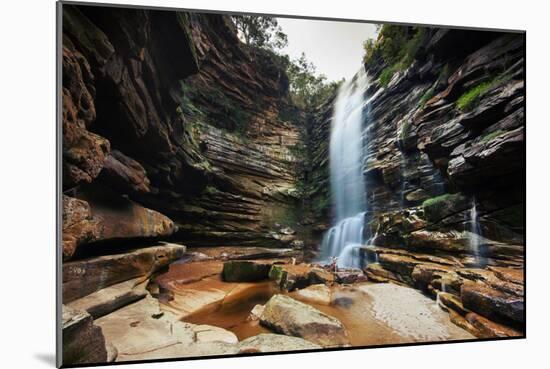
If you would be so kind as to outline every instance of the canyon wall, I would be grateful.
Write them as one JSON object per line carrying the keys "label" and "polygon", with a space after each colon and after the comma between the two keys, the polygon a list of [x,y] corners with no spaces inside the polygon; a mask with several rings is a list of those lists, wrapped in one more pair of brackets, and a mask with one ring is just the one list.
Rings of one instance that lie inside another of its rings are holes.
{"label": "canyon wall", "polygon": [[175,239],[191,244],[212,245],[244,245],[287,246],[297,237],[288,227],[299,211],[300,205],[296,191],[296,158],[293,149],[300,137],[298,125],[304,114],[288,101],[288,78],[273,53],[244,45],[238,38],[232,22],[226,16],[154,10],[123,9],[68,5],[63,7],[63,236],[64,258],[70,258],[78,247],[86,253],[118,240]]}
{"label": "canyon wall", "polygon": [[[363,139],[366,153],[363,165],[367,193],[366,238],[369,245],[362,248],[366,274],[373,280],[402,283],[421,289],[442,301],[454,321],[478,336],[510,336],[524,329],[523,270],[524,265],[525,131],[524,35],[474,31],[425,28],[422,32],[418,49],[409,67],[393,69],[378,56],[365,65],[370,81],[366,96]],[[312,161],[311,178],[325,185],[313,191],[314,197],[328,199],[328,139],[330,132],[331,108],[328,104],[317,109],[308,125],[311,139],[317,144],[311,146]],[[330,200],[316,218],[321,223],[331,221]],[[381,76],[391,69],[391,78],[383,84]]]}

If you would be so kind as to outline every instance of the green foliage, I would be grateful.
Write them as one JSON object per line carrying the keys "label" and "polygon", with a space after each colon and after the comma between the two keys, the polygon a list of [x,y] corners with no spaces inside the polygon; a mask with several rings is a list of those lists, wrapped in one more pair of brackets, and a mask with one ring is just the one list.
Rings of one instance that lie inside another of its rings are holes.
{"label": "green foliage", "polygon": [[326,210],[330,208],[331,204],[330,197],[328,196],[320,196],[317,201],[313,202],[312,207],[313,212],[317,217],[322,215]]}
{"label": "green foliage", "polygon": [[479,98],[487,92],[499,82],[499,78],[494,78],[490,80],[482,83],[481,83],[467,91],[463,94],[457,99],[456,104],[457,108],[462,111],[466,111],[473,107],[475,102],[477,102]]}
{"label": "green foliage", "polygon": [[387,87],[393,76],[396,72],[407,69],[413,62],[425,38],[426,28],[422,27],[414,27],[391,25],[383,25],[380,29],[376,42],[371,39],[367,40],[363,43],[364,53],[363,61],[367,66],[380,57],[386,66],[379,76],[379,82],[383,87]]}
{"label": "green foliage", "polygon": [[406,140],[409,136],[410,134],[409,130],[410,132],[411,125],[409,121],[405,121],[402,126],[400,132],[399,137],[402,142]]}
{"label": "green foliage", "polygon": [[387,87],[393,76],[397,70],[396,65],[392,65],[385,68],[381,73],[379,77],[379,81],[380,83],[384,88]]}
{"label": "green foliage", "polygon": [[499,129],[484,136],[480,141],[480,143],[484,144],[490,141],[500,135],[506,132],[500,129]]}
{"label": "green foliage", "polygon": [[277,223],[283,226],[295,227],[299,222],[301,218],[300,213],[297,209],[290,207],[276,207],[272,209],[271,220],[273,223]]}
{"label": "green foliage", "polygon": [[363,48],[364,52],[363,59],[363,63],[367,64],[372,60],[375,58],[376,52],[377,51],[376,47],[376,43],[374,39],[368,39],[363,42]]}
{"label": "green foliage", "polygon": [[325,75],[317,75],[315,66],[311,62],[307,60],[306,56],[303,52],[300,57],[291,61],[288,66],[287,73],[289,79],[290,91],[290,95],[293,102],[298,106],[303,109],[313,108],[317,106],[333,94],[342,81],[336,82],[327,82]]}
{"label": "green foliage", "polygon": [[190,116],[202,117],[204,114],[192,101],[193,92],[192,88],[183,81],[180,81],[180,89],[181,93],[180,98],[180,104],[177,109],[180,114],[184,114]]}
{"label": "green foliage", "polygon": [[246,44],[267,49],[275,50],[284,48],[288,44],[287,35],[282,30],[278,23],[276,18],[267,16],[241,15],[232,16],[232,20],[237,28],[239,36],[243,39]]}
{"label": "green foliage", "polygon": [[424,93],[420,100],[420,108],[423,108],[427,102],[428,101],[434,96],[434,91],[435,91],[434,87],[431,87]]}

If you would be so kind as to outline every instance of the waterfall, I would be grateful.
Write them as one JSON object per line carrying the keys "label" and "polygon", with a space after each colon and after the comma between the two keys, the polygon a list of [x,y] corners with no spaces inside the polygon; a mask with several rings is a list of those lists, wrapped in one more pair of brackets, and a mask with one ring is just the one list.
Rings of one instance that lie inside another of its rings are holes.
{"label": "waterfall", "polygon": [[366,104],[365,93],[368,83],[366,72],[361,68],[352,81],[346,82],[339,89],[335,104],[331,126],[330,147],[329,153],[330,165],[330,179],[335,218],[332,226],[324,236],[321,247],[321,254],[323,258],[338,257],[338,267],[357,267],[359,262],[358,247],[364,244],[364,230],[366,207],[366,192],[365,181],[363,177],[362,164],[365,156],[363,138],[363,129],[364,113]]}
{"label": "waterfall", "polygon": [[478,260],[479,252],[479,248],[481,232],[481,228],[479,222],[479,218],[477,210],[475,196],[472,201],[472,205],[470,209],[469,216],[470,224],[469,247],[471,252],[476,260]]}

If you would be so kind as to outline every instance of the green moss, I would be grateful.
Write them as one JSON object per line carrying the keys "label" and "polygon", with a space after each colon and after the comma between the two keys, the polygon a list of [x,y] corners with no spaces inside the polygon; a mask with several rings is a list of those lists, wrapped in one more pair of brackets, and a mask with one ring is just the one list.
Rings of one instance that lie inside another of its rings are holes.
{"label": "green moss", "polygon": [[285,282],[281,280],[286,277],[286,273],[284,271],[282,266],[276,265],[272,265],[271,269],[269,271],[268,275],[269,279],[274,280],[278,282]]}
{"label": "green moss", "polygon": [[394,65],[387,67],[381,72],[379,79],[380,85],[384,87],[384,88],[388,86],[393,76],[397,70],[397,67]]}
{"label": "green moss", "polygon": [[498,78],[495,78],[488,81],[481,83],[467,91],[457,99],[456,104],[457,108],[462,111],[466,111],[473,107],[474,103],[483,95],[488,91],[498,82]]}
{"label": "green moss", "polygon": [[480,141],[480,143],[484,144],[490,141],[503,133],[505,133],[505,131],[499,129],[484,136]]}
{"label": "green moss", "polygon": [[313,212],[316,216],[320,216],[329,208],[331,204],[330,197],[327,195],[322,195],[324,196],[320,196],[317,200],[313,202],[312,207]]}
{"label": "green moss", "polygon": [[301,217],[300,211],[294,207],[275,207],[271,209],[271,214],[270,219],[272,223],[277,223],[283,226],[288,226],[293,227],[300,221]]}
{"label": "green moss", "polygon": [[435,222],[448,216],[454,214],[467,208],[470,206],[469,199],[460,193],[456,193],[454,194],[445,194],[425,200],[422,205],[426,219],[431,222]]}
{"label": "green moss", "polygon": [[406,140],[409,137],[410,133],[410,123],[409,121],[405,121],[402,126],[400,131],[399,138],[402,142]]}
{"label": "green moss", "polygon": [[424,208],[435,205],[436,204],[447,200],[452,196],[454,196],[451,194],[444,194],[425,200],[422,205]]}
{"label": "green moss", "polygon": [[435,91],[434,87],[432,87],[425,92],[421,98],[419,103],[420,107],[420,108],[424,108],[425,104],[434,96],[434,91]]}
{"label": "green moss", "polygon": [[204,118],[204,114],[201,109],[195,106],[192,99],[194,91],[193,91],[192,87],[187,84],[183,81],[180,81],[180,93],[181,91],[180,100],[180,104],[177,109],[177,112],[189,116]]}

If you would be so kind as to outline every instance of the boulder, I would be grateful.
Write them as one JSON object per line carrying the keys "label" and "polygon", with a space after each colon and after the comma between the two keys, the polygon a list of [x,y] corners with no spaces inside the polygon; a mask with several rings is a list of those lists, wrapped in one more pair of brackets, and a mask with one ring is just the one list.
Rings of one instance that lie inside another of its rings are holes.
{"label": "boulder", "polygon": [[159,245],[135,250],[125,253],[95,257],[83,260],[64,262],[62,268],[62,284],[63,302],[67,303],[109,286],[142,276],[149,276],[156,271],[168,265],[182,256],[185,251],[185,246],[174,244],[160,243]]}
{"label": "boulder", "polygon": [[330,305],[332,300],[332,293],[330,287],[323,284],[315,284],[299,290],[294,291],[293,295],[299,299],[319,304],[326,305]]}
{"label": "boulder", "polygon": [[104,336],[100,327],[94,324],[92,316],[86,312],[74,309],[63,304],[62,311],[62,336],[63,340],[62,361],[63,365],[104,363],[108,361],[109,356]]}
{"label": "boulder", "polygon": [[224,263],[222,273],[223,280],[229,282],[249,282],[262,280],[268,278],[269,271],[272,266],[272,262],[237,260],[229,261]]}
{"label": "boulder", "polygon": [[301,338],[284,335],[264,333],[247,338],[239,343],[240,353],[271,352],[280,352],[302,350],[309,350],[320,349],[323,347]]}
{"label": "boulder", "polygon": [[273,265],[269,272],[269,278],[276,281],[280,288],[287,291],[291,291],[298,288],[304,288],[312,284],[330,284],[334,283],[334,278],[333,274],[323,269],[305,264],[298,264],[294,265],[288,264],[282,265]]}
{"label": "boulder", "polygon": [[249,315],[247,318],[247,321],[258,321],[265,308],[265,305],[258,304],[254,306]]}
{"label": "boulder", "polygon": [[278,333],[304,338],[306,340],[325,347],[333,347],[349,345],[350,341],[346,330],[340,321],[321,312],[311,306],[284,295],[276,294],[266,303],[265,308],[260,318],[260,323]]}

